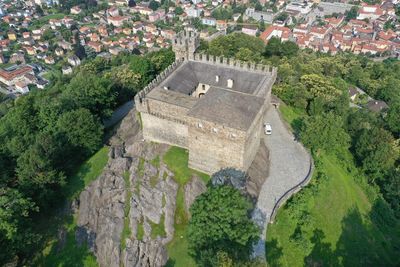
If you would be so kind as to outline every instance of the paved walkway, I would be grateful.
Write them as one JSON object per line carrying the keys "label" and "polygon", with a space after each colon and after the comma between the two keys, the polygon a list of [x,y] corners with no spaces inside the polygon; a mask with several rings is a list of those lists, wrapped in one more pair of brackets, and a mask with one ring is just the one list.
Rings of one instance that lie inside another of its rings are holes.
{"label": "paved walkway", "polygon": [[300,143],[294,141],[294,137],[281,120],[277,109],[270,107],[267,111],[265,116],[264,122],[270,122],[272,129],[272,135],[266,135],[263,133],[265,143],[269,150],[270,160],[270,164],[269,175],[262,187],[256,206],[256,211],[253,218],[263,229],[260,240],[254,248],[254,256],[259,257],[265,257],[265,241],[266,231],[274,205],[279,198],[288,190],[300,183],[308,175],[310,164],[310,156]]}

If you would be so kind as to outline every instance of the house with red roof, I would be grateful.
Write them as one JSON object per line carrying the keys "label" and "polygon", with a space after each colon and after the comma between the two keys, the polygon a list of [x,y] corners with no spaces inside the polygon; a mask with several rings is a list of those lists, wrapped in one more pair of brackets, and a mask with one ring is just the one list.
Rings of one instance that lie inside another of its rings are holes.
{"label": "house with red roof", "polygon": [[34,73],[32,67],[28,66],[23,66],[11,71],[3,70],[5,69],[0,69],[0,82],[9,86],[15,85],[17,82],[24,81],[25,79],[25,75],[29,73],[30,74],[34,75]]}
{"label": "house with red roof", "polygon": [[269,27],[262,33],[261,33],[260,37],[266,44],[272,37],[276,37],[282,40],[283,41],[287,41],[289,38],[291,34],[291,32],[289,28],[280,26],[273,25]]}

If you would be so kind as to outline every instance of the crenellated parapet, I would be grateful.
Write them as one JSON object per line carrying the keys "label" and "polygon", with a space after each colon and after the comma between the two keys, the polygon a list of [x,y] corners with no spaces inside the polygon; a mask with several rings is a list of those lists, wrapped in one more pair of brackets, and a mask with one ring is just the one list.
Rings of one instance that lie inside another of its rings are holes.
{"label": "crenellated parapet", "polygon": [[[269,76],[268,83],[265,88],[270,88],[275,81],[277,74],[277,68],[270,66],[261,64],[257,64],[253,62],[247,62],[230,58],[218,56],[211,55],[203,53],[194,53],[192,59],[189,60],[193,61],[202,62],[215,65],[219,65],[225,67],[258,73],[265,74]],[[140,107],[142,105],[146,95],[163,81],[183,63],[187,59],[179,58],[169,66],[139,92],[136,95],[134,99],[136,107]]]}
{"label": "crenellated parapet", "polygon": [[272,76],[276,76],[277,68],[270,66],[261,64],[257,64],[254,62],[249,62],[238,60],[233,58],[229,58],[218,56],[216,56],[204,53],[195,53],[192,60],[195,61],[207,63],[211,64],[215,64],[226,67],[248,71],[259,73],[264,73],[268,74]]}
{"label": "crenellated parapet", "polygon": [[141,104],[142,104],[143,100],[148,93],[154,88],[157,86],[165,79],[182,64],[183,60],[179,59],[175,61],[163,71],[159,74],[151,82],[135,95],[134,99],[135,101],[135,105],[137,106]]}

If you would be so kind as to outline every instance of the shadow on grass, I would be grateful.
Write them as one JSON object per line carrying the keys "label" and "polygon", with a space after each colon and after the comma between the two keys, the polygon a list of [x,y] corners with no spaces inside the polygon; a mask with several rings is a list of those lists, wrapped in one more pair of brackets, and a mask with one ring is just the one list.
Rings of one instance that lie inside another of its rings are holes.
{"label": "shadow on grass", "polygon": [[176,263],[176,261],[172,259],[168,259],[167,263],[166,263],[165,267],[174,267]]}
{"label": "shadow on grass", "polygon": [[302,128],[304,123],[303,118],[297,118],[293,120],[290,124],[290,125],[293,130],[293,134],[297,140],[298,138],[299,140],[299,136],[301,129]]}
{"label": "shadow on grass", "polygon": [[278,243],[277,239],[272,239],[271,241],[267,241],[266,244],[266,256],[268,260],[268,266],[274,267],[275,266],[281,266],[280,260],[283,255],[283,252],[282,247],[279,246]]}
{"label": "shadow on grass", "polygon": [[[81,191],[101,174],[108,161],[108,148],[104,147],[95,154],[80,166],[73,176],[69,177],[67,185],[63,191],[63,195],[67,198],[61,197],[58,203],[54,203],[56,209],[52,209],[47,213],[41,213],[36,220],[36,230],[43,238],[44,248],[40,256],[34,258],[34,265],[43,266],[97,266],[94,256],[90,252],[85,245],[79,246],[75,239],[76,224],[70,210],[70,201],[79,196]],[[60,229],[64,229],[64,233],[60,234]],[[64,239],[64,243],[59,241]]]}
{"label": "shadow on grass", "polygon": [[[350,266],[354,267],[359,266],[399,266],[400,261],[397,253],[400,247],[399,234],[399,224],[393,216],[390,209],[387,209],[387,205],[383,200],[379,199],[374,202],[371,210],[368,215],[363,216],[357,208],[351,209],[342,221],[342,232],[336,244],[336,249],[333,250],[330,243],[323,242],[325,235],[320,229],[315,229],[310,240],[313,244],[313,248],[311,252],[304,260],[305,266]],[[371,225],[365,223],[368,219],[372,221]]]}
{"label": "shadow on grass", "polygon": [[44,251],[45,255],[41,256],[36,263],[40,266],[73,266],[71,267],[85,266],[87,267],[98,266],[95,258],[88,248],[86,243],[78,245],[76,241],[75,234],[77,227],[72,216],[68,216],[64,225],[58,233],[58,238],[50,241]]}

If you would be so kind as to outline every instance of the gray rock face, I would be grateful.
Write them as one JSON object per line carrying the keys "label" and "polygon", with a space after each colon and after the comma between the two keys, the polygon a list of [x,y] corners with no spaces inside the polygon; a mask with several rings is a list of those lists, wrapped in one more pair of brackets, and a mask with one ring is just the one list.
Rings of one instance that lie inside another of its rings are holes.
{"label": "gray rock face", "polygon": [[167,263],[168,257],[167,252],[163,245],[159,241],[155,240],[144,242],[136,240],[132,240],[128,239],[126,243],[126,248],[122,254],[122,262],[123,266],[128,267],[159,267],[163,266]]}
{"label": "gray rock face", "polygon": [[[79,201],[75,201],[73,206],[78,215],[77,223],[78,227],[74,235],[79,245],[86,242],[97,258],[100,267],[137,266],[164,266],[168,259],[167,251],[164,246],[174,237],[174,216],[178,186],[173,179],[173,175],[161,161],[158,165],[152,161],[156,156],[160,156],[167,150],[169,146],[142,142],[140,129],[137,124],[132,123],[134,116],[132,111],[121,123],[119,128],[110,141],[111,145],[108,164],[102,174],[81,193]],[[121,249],[121,238],[126,214],[124,209],[127,204],[131,204],[128,216],[129,224],[132,234],[124,240],[126,245]],[[164,227],[165,235],[153,237],[152,232],[155,226]],[[123,177],[128,174],[130,186],[126,185]],[[142,240],[138,240],[139,226],[143,234]],[[127,195],[132,197],[126,200]]]}
{"label": "gray rock face", "polygon": [[91,249],[95,254],[100,266],[106,266],[115,267],[119,266],[120,250],[120,238],[124,222],[124,208],[125,196],[124,181],[122,177],[114,174],[109,169],[80,194],[80,206],[78,216],[78,226],[84,227],[88,233],[95,233],[96,236],[95,241]]}
{"label": "gray rock face", "polygon": [[198,196],[206,191],[206,184],[197,176],[193,176],[191,180],[186,184],[184,189],[185,191],[185,207],[188,214],[190,215],[189,210],[189,209],[195,200]]}
{"label": "gray rock face", "polygon": [[136,167],[133,163],[131,170],[131,173],[135,173],[132,178],[131,184],[134,185],[135,189],[131,199],[130,220],[131,228],[135,236],[137,236],[138,226],[143,227],[144,233],[143,240],[151,240],[151,224],[164,224],[165,236],[156,237],[161,241],[162,244],[166,244],[173,238],[174,230],[174,217],[176,202],[176,198],[178,187],[177,183],[172,178],[172,174],[163,163],[159,163],[161,167],[157,168],[145,160],[141,173],[143,173],[142,177],[139,176],[138,172],[139,163]]}

